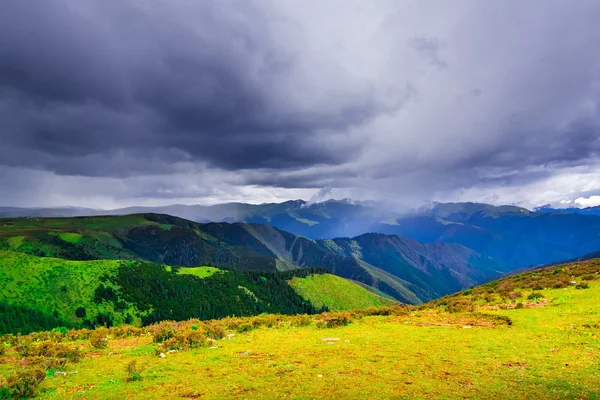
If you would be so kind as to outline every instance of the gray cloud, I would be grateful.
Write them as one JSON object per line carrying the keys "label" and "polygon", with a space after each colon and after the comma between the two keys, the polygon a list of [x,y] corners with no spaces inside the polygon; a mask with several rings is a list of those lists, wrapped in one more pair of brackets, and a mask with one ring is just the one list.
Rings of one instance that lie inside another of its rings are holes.
{"label": "gray cloud", "polygon": [[409,42],[409,46],[419,53],[423,58],[425,60],[432,65],[442,69],[446,69],[449,67],[446,61],[444,61],[439,53],[446,45],[444,42],[437,38],[422,36],[412,38]]}
{"label": "gray cloud", "polygon": [[17,0],[8,0],[0,17],[0,186],[14,185],[11,195],[2,193],[1,201],[17,205],[22,197],[35,198],[35,190],[15,183],[16,176],[25,178],[56,194],[53,203],[116,202],[262,200],[291,198],[327,187],[332,195],[412,201],[461,199],[468,195],[500,202],[537,202],[530,188],[560,181],[544,195],[558,201],[594,192],[600,164],[600,56],[595,48],[600,39],[600,4],[592,0],[567,3],[559,0],[508,1],[497,3],[462,0],[449,5],[387,1],[292,1],[204,2],[58,0],[31,5]]}
{"label": "gray cloud", "polygon": [[0,19],[0,78],[2,104],[0,118],[10,121],[12,129],[3,132],[3,142],[14,147],[44,153],[36,162],[63,174],[112,174],[111,169],[99,168],[83,159],[79,164],[75,161],[83,156],[101,153],[108,159],[114,151],[140,152],[146,150],[176,149],[186,153],[191,159],[227,169],[255,167],[284,168],[322,163],[337,164],[358,151],[358,144],[344,147],[344,156],[320,140],[320,134],[336,135],[353,125],[361,124],[378,115],[399,108],[411,93],[405,88],[388,88],[370,77],[350,77],[343,66],[332,63],[322,67],[301,57],[310,50],[302,38],[302,27],[275,14],[266,3],[181,2],[175,5],[165,2],[110,1],[100,4],[90,1],[46,3],[34,8],[13,0],[8,2]]}

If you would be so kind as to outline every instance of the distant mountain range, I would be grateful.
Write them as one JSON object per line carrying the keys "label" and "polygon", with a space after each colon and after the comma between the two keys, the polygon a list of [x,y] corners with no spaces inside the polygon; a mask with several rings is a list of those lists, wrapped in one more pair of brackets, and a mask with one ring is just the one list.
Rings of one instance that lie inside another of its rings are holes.
{"label": "distant mountain range", "polygon": [[39,217],[112,214],[119,215],[138,213],[157,213],[173,215],[198,222],[239,222],[270,225],[284,231],[311,239],[326,239],[340,237],[355,237],[368,233],[381,233],[408,238],[425,243],[440,242],[465,246],[481,256],[488,257],[504,271],[556,262],[577,257],[600,250],[600,212],[600,208],[574,209],[554,209],[545,207],[531,211],[517,206],[495,206],[478,203],[435,203],[430,206],[403,213],[392,211],[385,205],[374,202],[357,202],[345,199],[313,203],[301,200],[257,205],[238,203],[232,203],[209,206],[193,205],[174,205],[159,207],[132,207],[107,211],[77,208],[28,209],[0,208],[0,216],[10,217],[21,216]]}
{"label": "distant mountain range", "polygon": [[423,243],[390,235],[370,233],[351,238],[313,240],[292,234],[264,224],[230,223],[211,223],[201,224],[180,218],[161,214],[137,214],[124,216],[100,216],[61,218],[0,219],[0,250],[9,251],[74,260],[121,259],[145,260],[175,266],[190,266],[209,265],[231,269],[271,271],[319,267],[341,277],[356,281],[376,293],[383,294],[404,302],[415,304],[447,294],[493,278],[508,271],[506,267],[462,245],[453,243]]}

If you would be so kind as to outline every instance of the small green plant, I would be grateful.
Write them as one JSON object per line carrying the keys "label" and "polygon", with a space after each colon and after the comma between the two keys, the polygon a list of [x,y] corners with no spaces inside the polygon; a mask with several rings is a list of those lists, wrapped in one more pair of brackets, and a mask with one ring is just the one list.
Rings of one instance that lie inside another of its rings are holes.
{"label": "small green plant", "polygon": [[138,381],[142,379],[142,375],[143,368],[142,368],[138,365],[136,360],[133,360],[127,364],[126,369],[127,376],[125,380],[129,382]]}
{"label": "small green plant", "polygon": [[66,327],[57,327],[51,330],[53,331],[50,332],[57,333],[58,333],[64,336],[67,334],[68,330]]}
{"label": "small green plant", "polygon": [[198,330],[198,326],[194,324],[193,323],[190,327],[193,331],[197,331]]}

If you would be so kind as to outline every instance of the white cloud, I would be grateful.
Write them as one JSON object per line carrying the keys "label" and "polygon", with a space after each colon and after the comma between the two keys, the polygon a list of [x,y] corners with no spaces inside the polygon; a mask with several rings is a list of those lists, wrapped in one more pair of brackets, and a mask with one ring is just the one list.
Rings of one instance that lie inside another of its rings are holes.
{"label": "white cloud", "polygon": [[574,200],[574,203],[581,207],[591,207],[600,206],[600,196],[596,195],[587,198],[581,197]]}

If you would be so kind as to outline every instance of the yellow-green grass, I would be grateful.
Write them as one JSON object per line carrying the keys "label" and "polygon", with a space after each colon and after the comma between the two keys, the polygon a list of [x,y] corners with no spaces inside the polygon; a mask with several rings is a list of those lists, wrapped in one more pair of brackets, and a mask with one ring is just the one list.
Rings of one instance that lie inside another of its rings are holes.
{"label": "yellow-green grass", "polygon": [[222,273],[226,271],[224,271],[214,267],[208,266],[203,266],[199,267],[183,267],[178,270],[178,274],[187,274],[196,276],[200,278],[206,278],[211,276],[218,272]]}
{"label": "yellow-green grass", "polygon": [[[330,329],[317,328],[313,325],[299,328],[259,329],[218,341],[212,346],[166,354],[164,358],[156,356],[150,337],[109,340],[108,349],[90,351],[79,364],[67,364],[65,371],[73,373],[47,378],[42,384],[38,397],[52,399],[74,398],[89,399],[165,399],[188,398],[221,399],[302,399],[325,398],[350,399],[364,398],[377,399],[493,399],[500,398],[523,399],[598,399],[600,391],[600,354],[599,325],[600,283],[595,281],[585,291],[572,288],[541,291],[547,299],[564,299],[550,302],[545,307],[492,311],[510,317],[512,324],[493,327],[477,323],[477,315],[470,313],[449,314],[438,310],[412,310],[407,315],[366,317],[347,326]],[[126,365],[134,359],[144,368],[141,381],[126,382]],[[0,365],[0,374],[10,374],[21,360],[10,351],[4,363]]]}
{"label": "yellow-green grass", "polygon": [[59,238],[65,241],[72,243],[79,243],[81,240],[83,236],[81,234],[70,232],[62,232],[58,233]]}
{"label": "yellow-green grass", "polygon": [[340,277],[329,274],[321,274],[317,275],[310,275],[304,278],[292,278],[289,283],[301,297],[311,302],[314,306],[319,307],[327,306],[331,311],[336,311],[367,308],[394,304],[395,302],[372,292],[354,283]]}

